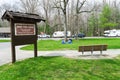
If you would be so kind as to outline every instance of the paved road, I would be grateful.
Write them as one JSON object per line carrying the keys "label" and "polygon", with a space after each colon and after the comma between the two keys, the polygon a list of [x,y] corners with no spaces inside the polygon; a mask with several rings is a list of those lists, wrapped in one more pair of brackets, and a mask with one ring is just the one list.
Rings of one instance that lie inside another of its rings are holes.
{"label": "paved road", "polygon": [[7,63],[11,61],[11,53],[10,46],[10,42],[6,42],[8,43],[0,43],[0,65],[5,64],[3,63]]}
{"label": "paved road", "polygon": [[[12,58],[11,57],[11,43],[9,42],[5,43],[0,43],[0,65],[1,65],[11,62]],[[16,56],[17,60],[23,59],[31,57],[33,57],[33,51],[23,51],[18,49],[22,46],[18,46],[20,47],[16,47],[16,54],[17,52]]]}
{"label": "paved road", "polygon": [[[107,59],[115,57],[118,55],[120,55],[120,49],[115,49],[117,50],[112,49],[110,50],[104,51],[103,54],[105,55],[101,56],[99,54],[101,53],[98,51],[94,52],[94,54],[92,57],[90,52],[85,52],[84,56],[83,54],[82,56],[82,53],[81,53],[76,50],[71,50],[57,51],[40,51],[38,52],[38,56],[63,56],[71,58],[84,59],[104,59],[109,58]],[[0,43],[0,65],[1,65],[11,62],[11,46],[10,42],[6,42],[8,43]],[[17,47],[16,48],[16,56],[17,60],[20,60],[32,57],[34,56],[34,52],[32,51],[24,51],[19,49],[21,46]]]}

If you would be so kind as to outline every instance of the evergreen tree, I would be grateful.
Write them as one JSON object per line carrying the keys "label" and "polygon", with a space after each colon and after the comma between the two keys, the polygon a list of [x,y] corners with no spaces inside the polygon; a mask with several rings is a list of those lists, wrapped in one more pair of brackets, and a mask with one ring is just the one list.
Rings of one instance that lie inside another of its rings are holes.
{"label": "evergreen tree", "polygon": [[98,36],[98,27],[99,23],[98,20],[98,16],[94,14],[96,13],[94,11],[90,16],[88,24],[89,25],[88,29],[89,31],[88,32],[88,36]]}
{"label": "evergreen tree", "polygon": [[112,29],[111,28],[116,26],[119,25],[115,22],[114,21],[112,18],[112,9],[106,4],[103,8],[102,13],[100,15],[100,25],[104,30],[108,29]]}

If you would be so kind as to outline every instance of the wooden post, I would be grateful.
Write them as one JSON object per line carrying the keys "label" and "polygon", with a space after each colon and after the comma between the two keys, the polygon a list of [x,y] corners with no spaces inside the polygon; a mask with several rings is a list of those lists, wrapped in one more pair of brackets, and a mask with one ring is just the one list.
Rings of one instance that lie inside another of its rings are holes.
{"label": "wooden post", "polygon": [[16,61],[16,56],[15,51],[15,47],[16,46],[12,45],[12,63],[15,63]]}
{"label": "wooden post", "polygon": [[15,63],[16,61],[16,60],[15,47],[13,39],[14,39],[15,35],[15,33],[14,22],[11,18],[10,20],[11,30],[11,46],[12,58],[12,63]]}
{"label": "wooden post", "polygon": [[34,45],[34,57],[37,57],[37,40]]}
{"label": "wooden post", "polygon": [[37,57],[37,36],[38,32],[37,31],[38,31],[37,27],[37,23],[35,23],[35,26],[36,30],[35,28],[36,32],[35,35],[36,33],[36,40],[34,44],[34,57]]}

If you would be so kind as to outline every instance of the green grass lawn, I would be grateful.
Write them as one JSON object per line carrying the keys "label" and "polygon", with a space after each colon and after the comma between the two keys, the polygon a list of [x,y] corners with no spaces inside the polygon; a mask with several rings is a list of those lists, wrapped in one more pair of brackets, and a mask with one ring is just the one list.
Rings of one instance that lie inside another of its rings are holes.
{"label": "green grass lawn", "polygon": [[88,60],[72,59],[60,57],[39,57],[37,58],[27,59],[23,61],[17,62],[14,64],[8,64],[0,67],[0,80],[120,80],[120,57],[119,57],[116,59],[111,59],[93,60]]}
{"label": "green grass lawn", "polygon": [[[61,57],[42,57],[27,59],[26,60],[17,62],[13,64],[8,64],[1,66],[0,67],[0,80],[120,80],[120,56],[114,59],[110,59],[94,60],[88,60],[76,59],[72,59]],[[73,50],[77,50],[78,46],[83,45],[103,44],[107,44],[109,49],[120,49],[120,38],[105,38],[103,39],[87,39],[73,40],[73,43],[71,44],[61,44],[61,40],[57,41],[51,40],[42,40],[38,41],[38,50],[64,50],[68,49]],[[29,46],[24,47],[21,49],[27,50],[31,50],[33,49],[33,45],[29,45]]]}
{"label": "green grass lawn", "polygon": [[[38,41],[38,50],[46,51],[49,50],[78,50],[78,46],[84,45],[88,45],[101,44],[107,44],[108,45],[108,49],[120,49],[120,38],[101,38],[97,39],[87,39],[73,40],[73,43],[71,44],[61,44],[61,40],[56,41],[52,40],[42,40]],[[23,50],[33,50],[33,45],[31,45],[21,48]]]}
{"label": "green grass lawn", "polygon": [[0,44],[2,42],[10,42],[10,40],[0,40]]}

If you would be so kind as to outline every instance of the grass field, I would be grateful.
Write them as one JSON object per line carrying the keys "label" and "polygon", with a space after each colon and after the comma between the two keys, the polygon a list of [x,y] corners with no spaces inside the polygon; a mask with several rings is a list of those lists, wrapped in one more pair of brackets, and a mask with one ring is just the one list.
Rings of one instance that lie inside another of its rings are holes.
{"label": "grass field", "polygon": [[10,40],[0,40],[0,44],[2,42],[10,42]]}
{"label": "grass field", "polygon": [[0,67],[0,80],[120,80],[120,57],[117,58],[119,59],[113,59],[95,60],[82,60],[72,59],[60,57],[37,57],[39,58],[28,59],[23,61],[17,62],[14,64],[8,64]]}
{"label": "grass field", "polygon": [[[78,46],[82,45],[86,45],[101,44],[107,44],[108,45],[108,49],[120,49],[120,38],[100,38],[98,39],[87,39],[73,40],[73,43],[71,44],[61,44],[61,40],[56,41],[52,40],[42,40],[38,41],[38,50],[46,51],[47,50],[77,50],[78,48]],[[21,48],[23,50],[33,50],[33,45],[31,45]]]}
{"label": "grass field", "polygon": [[[0,67],[0,80],[120,80],[120,56],[114,59],[109,59],[91,60],[73,59],[61,57],[44,57],[32,58],[17,62],[13,64],[8,64],[1,66]],[[38,41],[38,49],[41,50],[63,50],[68,49],[75,50],[77,49],[79,45],[83,45],[100,44],[107,44],[109,49],[120,49],[120,38],[109,38],[111,39],[106,38],[104,39],[87,39],[73,40],[73,43],[71,44],[61,44],[61,40],[57,41],[51,40],[42,40]],[[28,46],[21,49],[29,50],[32,50],[34,46],[30,45]]]}

